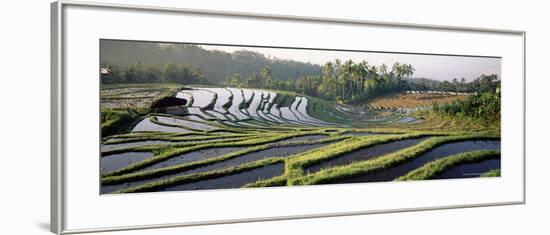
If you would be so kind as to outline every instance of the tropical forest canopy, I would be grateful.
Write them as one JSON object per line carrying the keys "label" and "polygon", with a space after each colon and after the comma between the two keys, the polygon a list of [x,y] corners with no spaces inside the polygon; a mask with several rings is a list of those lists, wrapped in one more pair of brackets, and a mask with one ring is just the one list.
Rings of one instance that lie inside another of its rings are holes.
{"label": "tropical forest canopy", "polygon": [[[104,65],[109,65],[119,70],[123,70],[129,66],[148,65],[144,68],[148,72],[163,72],[158,70],[163,70],[165,66],[170,64],[177,67],[186,67],[192,70],[202,71],[203,76],[207,78],[209,82],[216,84],[221,82],[228,77],[235,74],[239,74],[244,77],[248,77],[258,73],[268,63],[273,74],[277,78],[285,80],[290,79],[296,79],[303,76],[314,75],[319,75],[321,72],[321,66],[309,63],[265,57],[264,55],[256,52],[248,51],[236,51],[231,53],[215,50],[206,50],[199,46],[188,44],[165,44],[145,42],[134,42],[130,43],[123,41],[103,40],[101,43],[101,60]],[[134,82],[130,80],[118,80],[113,82]],[[131,79],[131,77],[126,77],[126,79]]]}

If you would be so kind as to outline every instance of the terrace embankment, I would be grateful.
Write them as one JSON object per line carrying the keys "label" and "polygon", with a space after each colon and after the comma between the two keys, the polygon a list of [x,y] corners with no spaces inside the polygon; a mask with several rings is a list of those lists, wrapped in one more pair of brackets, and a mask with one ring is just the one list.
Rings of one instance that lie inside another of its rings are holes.
{"label": "terrace embankment", "polygon": [[500,141],[488,140],[484,140],[482,141],[467,141],[445,144],[435,148],[413,159],[412,160],[384,170],[372,173],[334,181],[333,183],[353,183],[372,182],[391,181],[429,162],[448,156],[459,153],[480,150],[500,150]]}
{"label": "terrace embankment", "polygon": [[338,166],[345,165],[358,161],[362,161],[374,158],[378,156],[392,152],[412,146],[428,138],[429,137],[422,137],[420,138],[414,138],[394,141],[387,143],[380,144],[365,148],[357,150],[353,152],[347,153],[341,156],[336,157],[305,168],[305,172],[314,173],[322,169]]}

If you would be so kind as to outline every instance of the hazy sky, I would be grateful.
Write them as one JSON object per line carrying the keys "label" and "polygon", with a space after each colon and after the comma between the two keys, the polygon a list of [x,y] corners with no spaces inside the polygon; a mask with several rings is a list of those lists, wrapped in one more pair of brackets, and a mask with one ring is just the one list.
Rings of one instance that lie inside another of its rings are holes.
{"label": "hazy sky", "polygon": [[351,59],[355,62],[364,60],[368,61],[370,65],[379,65],[385,62],[391,69],[391,65],[396,62],[411,64],[415,69],[414,77],[423,77],[440,80],[450,80],[454,78],[459,79],[463,77],[470,81],[478,77],[482,74],[490,74],[494,73],[500,76],[500,63],[501,59],[497,58],[464,57],[456,56],[420,55],[401,54],[391,53],[353,52],[341,51],[312,50],[296,49],[265,48],[251,47],[223,46],[209,46],[202,46],[206,50],[219,50],[227,52],[232,52],[240,50],[256,51],[270,57],[275,57],[281,59],[287,59],[304,62],[309,62],[322,65],[329,61],[333,61],[337,58],[343,61]]}

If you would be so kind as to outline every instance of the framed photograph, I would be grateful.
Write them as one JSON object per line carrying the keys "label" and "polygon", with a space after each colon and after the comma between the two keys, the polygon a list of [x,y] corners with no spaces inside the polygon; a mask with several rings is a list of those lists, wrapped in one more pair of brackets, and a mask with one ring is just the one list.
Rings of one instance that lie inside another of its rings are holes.
{"label": "framed photograph", "polygon": [[525,32],[521,31],[279,15],[156,7],[59,1],[52,4],[52,165],[52,232],[59,234],[200,225],[487,206],[525,204]]}

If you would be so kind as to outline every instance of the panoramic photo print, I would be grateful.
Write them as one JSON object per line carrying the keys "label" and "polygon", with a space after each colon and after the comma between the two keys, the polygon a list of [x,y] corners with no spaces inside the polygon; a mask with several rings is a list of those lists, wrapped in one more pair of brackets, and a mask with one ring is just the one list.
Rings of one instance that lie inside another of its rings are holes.
{"label": "panoramic photo print", "polygon": [[101,139],[100,168],[102,194],[310,185],[491,177],[500,177],[501,57],[465,55],[444,55],[321,49],[150,42],[101,39],[100,44],[100,117]]}

